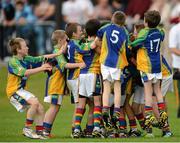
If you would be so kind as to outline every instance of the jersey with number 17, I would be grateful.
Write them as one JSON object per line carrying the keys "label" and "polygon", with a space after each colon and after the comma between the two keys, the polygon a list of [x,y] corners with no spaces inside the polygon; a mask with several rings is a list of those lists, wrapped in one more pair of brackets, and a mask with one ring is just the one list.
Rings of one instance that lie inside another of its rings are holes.
{"label": "jersey with number 17", "polygon": [[128,63],[127,64],[126,54],[126,50],[128,47],[128,33],[125,27],[116,25],[117,24],[107,24],[98,30],[97,35],[98,38],[102,39],[101,53],[100,56],[100,63],[106,66],[113,68],[118,68],[123,69]]}
{"label": "jersey with number 17", "polygon": [[138,50],[137,55],[137,69],[146,73],[160,73],[161,71],[161,57],[160,53],[161,43],[164,39],[164,32],[162,29],[156,28],[144,28],[139,32],[138,37],[131,45],[133,47],[137,46],[142,47]]}

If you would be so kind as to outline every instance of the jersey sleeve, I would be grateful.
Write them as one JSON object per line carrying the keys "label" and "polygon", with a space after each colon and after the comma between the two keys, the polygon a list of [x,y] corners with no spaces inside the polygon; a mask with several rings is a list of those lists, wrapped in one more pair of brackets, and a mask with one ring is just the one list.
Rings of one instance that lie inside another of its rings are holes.
{"label": "jersey sleeve", "polygon": [[106,29],[110,24],[108,24],[100,28],[97,32],[97,37],[101,39],[102,39]]}
{"label": "jersey sleeve", "polygon": [[23,59],[26,61],[32,63],[36,63],[43,62],[44,61],[44,57],[42,56],[32,57],[34,56],[27,56]]}
{"label": "jersey sleeve", "polygon": [[[58,56],[57,55],[56,59],[58,63],[58,65],[57,65],[63,72],[67,63],[67,61],[63,54],[62,54]],[[53,53],[57,53],[58,51],[58,49],[55,49],[53,52]]]}
{"label": "jersey sleeve", "polygon": [[138,35],[137,39],[130,44],[130,46],[135,47],[140,45],[144,45],[143,44],[147,36],[148,32],[146,28],[141,30],[140,31],[138,34]]}
{"label": "jersey sleeve", "polygon": [[8,68],[9,72],[18,76],[19,76],[23,77],[25,74],[26,70],[27,69],[23,67],[18,60],[12,59],[9,61]]}

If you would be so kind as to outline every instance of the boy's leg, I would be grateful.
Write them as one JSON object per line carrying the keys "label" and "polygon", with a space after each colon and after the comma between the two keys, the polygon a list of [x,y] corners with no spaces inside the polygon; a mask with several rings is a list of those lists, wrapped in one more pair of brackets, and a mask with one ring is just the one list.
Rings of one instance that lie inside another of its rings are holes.
{"label": "boy's leg", "polygon": [[115,80],[114,83],[114,109],[113,114],[112,121],[115,127],[116,125],[117,127],[118,119],[119,121],[120,112],[120,108],[121,104],[120,106],[121,102],[121,85],[119,80]]}
{"label": "boy's leg", "polygon": [[121,107],[119,121],[119,137],[122,138],[127,137],[127,125],[125,115],[124,107]]}
{"label": "boy's leg", "polygon": [[159,113],[159,121],[160,127],[161,127],[165,128],[165,126],[168,126],[168,116],[166,112],[165,102],[164,101],[161,90],[160,84],[160,80],[158,80],[154,85],[154,93],[156,94],[157,98],[157,102]]}
{"label": "boy's leg", "polygon": [[136,137],[137,137],[141,136],[141,132],[137,129],[137,126],[135,116],[131,107],[129,103],[130,101],[131,95],[127,95],[124,108],[125,108],[126,113],[129,120],[130,131],[129,132],[129,136]]}
{"label": "boy's leg", "polygon": [[94,104],[92,99],[88,98],[87,99],[87,103],[89,107],[88,115],[87,120],[86,128],[84,130],[84,135],[87,137],[91,138],[92,137],[92,133],[94,126],[93,124],[94,122],[93,114],[94,110]]}
{"label": "boy's leg", "polygon": [[83,116],[85,112],[86,98],[86,97],[80,95],[79,98],[78,108],[76,109],[75,120],[75,128],[73,134],[73,138],[77,138],[81,137],[81,123]]}
{"label": "boy's leg", "polygon": [[115,95],[114,100],[114,106],[115,108],[119,108],[120,110],[121,98],[121,82],[119,80],[115,80],[114,83],[114,97]]}
{"label": "boy's leg", "polygon": [[31,128],[32,125],[36,115],[38,112],[37,112],[39,107],[39,103],[40,104],[37,98],[36,97],[32,97],[28,99],[27,102],[30,106],[30,107],[27,111],[26,121],[25,126],[25,128],[23,128],[23,134],[28,137],[31,138],[39,138],[39,137]]}
{"label": "boy's leg", "polygon": [[154,115],[153,117],[153,113],[152,110],[153,112],[152,103],[153,102],[152,99],[153,90],[152,87],[152,80],[147,80],[149,81],[144,82],[144,87],[145,103],[145,124],[144,124],[146,132],[147,132],[147,137],[153,137],[152,130],[152,123],[155,119]]}
{"label": "boy's leg", "polygon": [[102,113],[101,98],[101,96],[99,95],[95,95],[93,96],[94,100],[94,111],[93,115],[94,119],[94,123],[93,136],[95,137],[99,137],[104,138],[104,136],[102,132],[101,131],[100,124],[101,126]]}
{"label": "boy's leg", "polygon": [[60,105],[57,105],[51,104],[48,110],[46,111],[43,124],[44,129],[44,133],[46,136],[50,136],[50,135],[52,128],[53,124],[57,114],[58,114],[60,107]]}
{"label": "boy's leg", "polygon": [[50,105],[49,109],[46,112],[44,119],[43,125],[44,129],[43,132],[44,136],[48,137],[52,137],[50,135],[52,127],[53,124],[57,114],[58,114],[61,103],[62,105],[63,95],[55,94],[52,95],[49,95],[44,98],[44,102],[49,103]]}
{"label": "boy's leg", "polygon": [[37,111],[36,117],[35,118],[36,128],[36,132],[38,135],[42,135],[42,132],[44,128],[43,127],[43,126],[44,114],[45,116],[44,111],[44,106],[43,108],[42,104],[39,104]]}
{"label": "boy's leg", "polygon": [[133,102],[132,105],[132,109],[134,113],[134,115],[135,115],[137,120],[138,120],[139,124],[143,130],[144,126],[144,115],[141,109],[141,105],[143,105],[135,102]]}
{"label": "boy's leg", "polygon": [[102,116],[105,128],[108,130],[111,130],[112,126],[111,125],[109,114],[110,110],[109,103],[109,98],[111,90],[111,85],[110,81],[106,80],[104,80],[103,83],[103,101]]}

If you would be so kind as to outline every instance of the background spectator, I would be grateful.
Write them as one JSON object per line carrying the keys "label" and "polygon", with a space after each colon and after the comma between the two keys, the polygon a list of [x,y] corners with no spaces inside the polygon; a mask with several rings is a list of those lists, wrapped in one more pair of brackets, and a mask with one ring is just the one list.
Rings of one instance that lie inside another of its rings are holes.
{"label": "background spectator", "polygon": [[110,20],[112,16],[112,8],[109,4],[109,1],[107,0],[99,0],[96,2],[98,2],[96,6],[95,5],[94,13],[94,17],[100,20]]}

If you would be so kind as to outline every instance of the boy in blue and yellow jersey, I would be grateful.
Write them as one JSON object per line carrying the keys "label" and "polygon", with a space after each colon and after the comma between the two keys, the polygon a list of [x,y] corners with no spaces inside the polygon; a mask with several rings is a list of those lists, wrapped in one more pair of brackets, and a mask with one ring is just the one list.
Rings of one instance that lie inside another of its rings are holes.
{"label": "boy in blue and yellow jersey", "polygon": [[[66,82],[65,73],[65,68],[72,68],[70,69],[76,68],[80,68],[86,65],[83,64],[85,63],[67,63],[67,62],[63,54],[60,54],[62,55],[56,57],[55,60],[57,62],[53,68],[52,73],[53,74],[49,76],[47,80],[49,84],[49,88],[47,84],[46,91],[48,90],[44,99],[45,102],[50,103],[50,107],[49,108],[46,112],[44,119],[43,128],[44,126],[44,135],[50,137],[50,134],[53,123],[61,105],[63,96],[65,93]],[[53,32],[52,37],[52,41],[54,46],[54,50],[53,53],[57,53],[65,48],[66,48],[67,42],[66,40],[67,38],[65,31],[61,30],[57,30]]]}
{"label": "boy in blue and yellow jersey", "polygon": [[78,107],[76,111],[74,137],[78,138],[80,136],[81,124],[81,120],[84,114],[85,107],[87,99],[93,98],[94,104],[94,110],[93,114],[94,118],[94,128],[92,134],[95,137],[104,137],[102,133],[100,128],[101,116],[101,89],[102,85],[100,84],[102,83],[101,78],[100,71],[99,54],[93,49],[91,49],[91,44],[95,38],[97,32],[100,27],[100,23],[99,21],[95,19],[91,19],[86,23],[85,27],[88,37],[87,41],[86,42],[79,45],[80,49],[84,52],[83,55],[83,61],[85,62],[86,66],[86,67],[80,70],[79,83],[79,100]]}
{"label": "boy in blue and yellow jersey", "polygon": [[158,107],[160,115],[159,122],[160,122],[162,127],[164,126],[166,121],[168,117],[166,112],[165,111],[165,106],[160,86],[160,80],[162,79],[161,64],[161,56],[160,51],[161,43],[164,39],[164,33],[159,29],[157,27],[161,19],[159,12],[155,11],[147,11],[149,12],[145,13],[144,22],[146,28],[142,29],[139,33],[137,39],[133,42],[131,43],[131,47],[140,46],[140,49],[138,50],[137,57],[137,69],[140,70],[142,79],[144,83],[145,103],[145,117],[146,115],[145,124],[145,129],[147,133],[146,137],[153,137],[152,130],[152,123],[155,119],[155,118],[152,113],[152,98],[153,90],[158,100]]}
{"label": "boy in blue and yellow jersey", "polygon": [[20,38],[16,38],[11,40],[10,39],[9,45],[12,51],[13,55],[8,64],[8,79],[6,91],[11,103],[19,112],[23,112],[26,108],[27,109],[27,113],[25,126],[23,129],[23,134],[28,137],[31,138],[41,138],[42,136],[36,134],[31,128],[32,125],[34,120],[36,121],[36,131],[42,131],[43,128],[42,123],[43,125],[44,111],[43,106],[39,103],[38,99],[31,93],[27,91],[27,87],[26,82],[29,76],[38,73],[42,71],[49,71],[53,68],[48,64],[42,64],[40,67],[34,68],[31,66],[35,64],[41,63],[43,62],[45,58],[52,58],[59,55],[59,53],[57,54],[47,55],[36,57],[28,56],[28,48],[24,39]]}
{"label": "boy in blue and yellow jersey", "polygon": [[[67,45],[67,56],[68,62],[72,63],[83,62],[82,55],[79,51],[80,50],[79,47],[78,43],[81,38],[82,34],[83,34],[81,25],[80,25],[77,23],[68,23],[65,30],[68,37],[70,39]],[[79,88],[79,80],[80,68],[76,69],[71,69],[67,71],[67,85],[70,91],[73,98],[73,102],[75,103],[75,108],[73,117],[72,122],[72,135],[71,135],[73,138],[74,127],[75,121],[75,117],[77,105],[79,97],[79,92],[78,94]],[[92,117],[87,119],[89,120],[88,121],[87,128],[92,128],[93,120],[92,116],[93,112],[93,107],[89,108],[89,117]],[[79,113],[82,114],[82,111],[81,110],[77,112],[81,112]],[[91,125],[91,126],[88,125],[92,124]]]}
{"label": "boy in blue and yellow jersey", "polygon": [[[98,30],[97,35],[97,37],[92,45],[95,49],[99,44],[101,48],[100,57],[101,71],[103,78],[103,111],[102,109],[103,115],[103,119],[105,123],[106,121],[105,125],[110,125],[110,124],[106,122],[109,122],[109,108],[110,110],[109,103],[109,98],[111,86],[111,83],[114,83],[114,92],[115,96],[114,101],[114,113],[113,117],[115,120],[113,121],[117,121],[119,117],[120,109],[121,96],[120,81],[121,69],[127,65],[128,64],[127,62],[126,55],[125,55],[128,44],[128,36],[127,31],[124,26],[125,22],[125,14],[122,12],[118,11],[113,14],[111,21],[112,23],[106,25]],[[101,41],[102,39],[102,45],[100,45]],[[107,129],[110,127],[106,127]]]}

